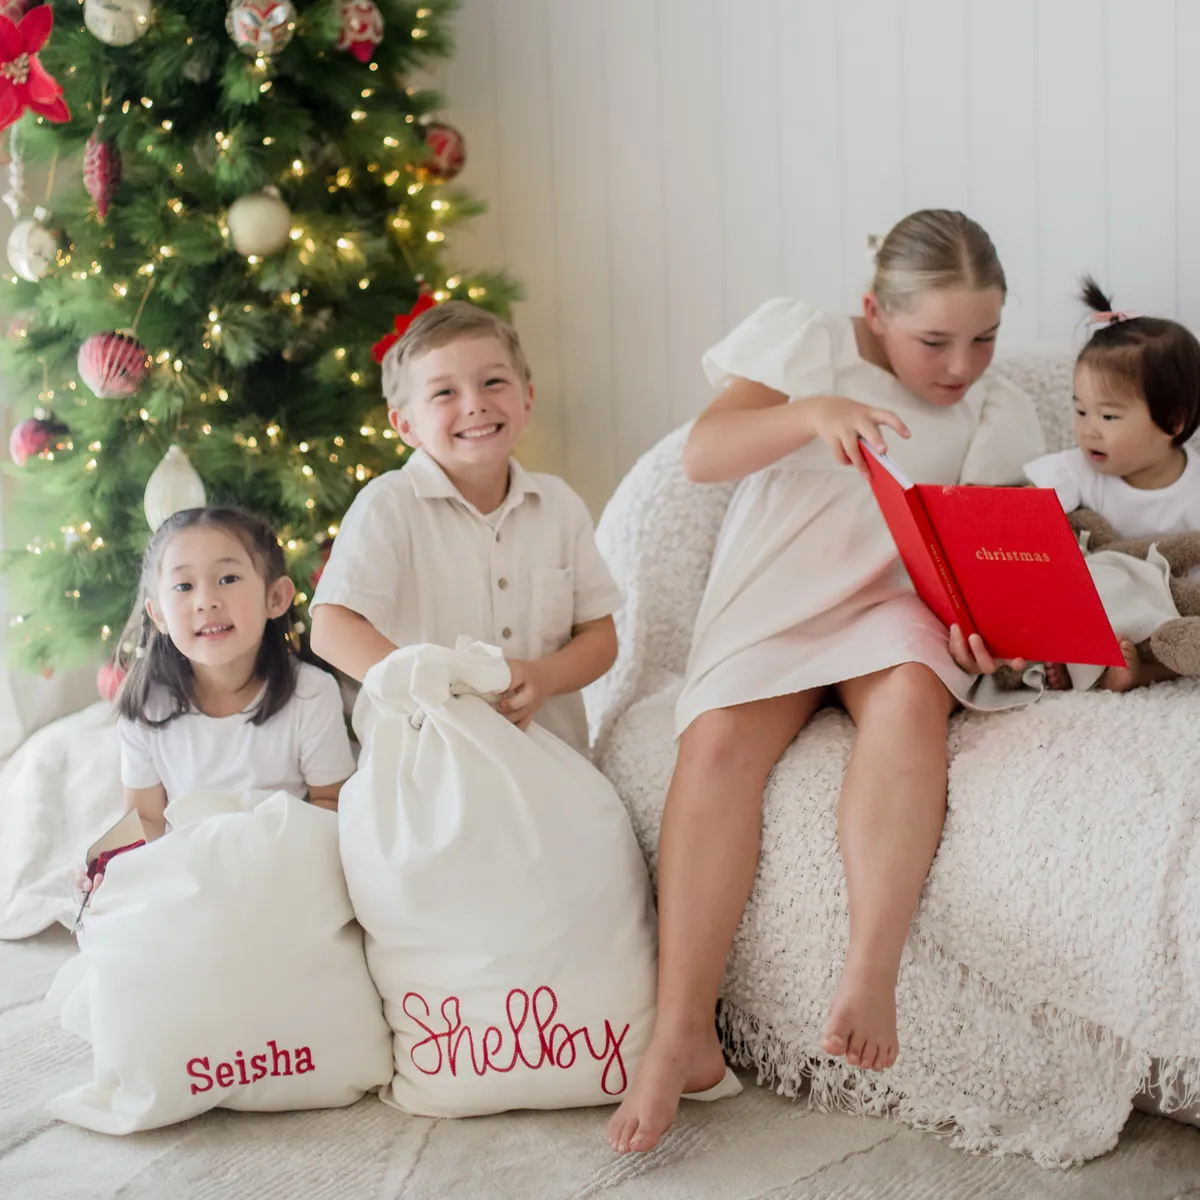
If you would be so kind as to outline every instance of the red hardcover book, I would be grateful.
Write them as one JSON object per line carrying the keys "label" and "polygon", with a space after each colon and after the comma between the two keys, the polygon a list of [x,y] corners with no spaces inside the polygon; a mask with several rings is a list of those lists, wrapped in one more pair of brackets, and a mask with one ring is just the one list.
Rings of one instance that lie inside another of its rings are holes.
{"label": "red hardcover book", "polygon": [[1072,529],[1053,489],[923,485],[911,483],[891,458],[862,443],[874,494],[919,596],[947,626],[958,623],[965,634],[978,633],[994,657],[1123,667],[1124,659]]}

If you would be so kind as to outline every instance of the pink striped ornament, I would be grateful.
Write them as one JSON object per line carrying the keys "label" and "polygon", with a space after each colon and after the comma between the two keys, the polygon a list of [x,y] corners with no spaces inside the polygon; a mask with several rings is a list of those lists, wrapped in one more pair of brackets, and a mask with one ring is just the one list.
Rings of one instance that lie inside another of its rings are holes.
{"label": "pink striped ornament", "polygon": [[99,399],[127,398],[136,394],[145,382],[151,361],[147,350],[132,336],[119,332],[108,332],[91,335],[80,348],[77,363],[78,372],[83,381]]}
{"label": "pink striped ornament", "polygon": [[83,177],[86,190],[96,205],[99,219],[104,222],[112,199],[121,182],[122,166],[120,155],[111,140],[105,140],[102,136],[102,127],[99,123],[85,144],[83,167]]}

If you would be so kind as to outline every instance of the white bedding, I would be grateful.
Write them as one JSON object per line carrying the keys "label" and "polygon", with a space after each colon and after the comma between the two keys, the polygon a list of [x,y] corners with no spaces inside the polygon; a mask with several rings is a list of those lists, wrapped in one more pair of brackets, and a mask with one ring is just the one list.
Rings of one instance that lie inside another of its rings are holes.
{"label": "white bedding", "polygon": [[70,878],[82,863],[87,846],[121,815],[123,808],[118,737],[111,705],[102,701],[35,732],[0,769],[0,939],[22,939],[58,923],[69,926],[75,917]]}

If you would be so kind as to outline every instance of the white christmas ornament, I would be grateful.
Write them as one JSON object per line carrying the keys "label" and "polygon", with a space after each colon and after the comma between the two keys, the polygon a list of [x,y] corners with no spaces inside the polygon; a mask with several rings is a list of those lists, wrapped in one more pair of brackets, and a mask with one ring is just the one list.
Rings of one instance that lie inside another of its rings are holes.
{"label": "white christmas ornament", "polygon": [[12,229],[7,240],[6,252],[10,266],[21,277],[31,282],[36,282],[46,275],[55,259],[58,247],[58,238],[42,223],[48,216],[45,210],[38,208],[33,217],[19,221]]}
{"label": "white christmas ornament", "polygon": [[233,0],[226,17],[226,30],[240,50],[252,56],[274,54],[284,50],[295,30],[296,10],[290,0]]}
{"label": "white christmas ornament", "polygon": [[206,494],[203,482],[186,455],[178,445],[171,445],[166,455],[151,474],[144,493],[144,509],[150,528],[155,531],[168,517],[184,509],[204,506],[206,502]]}
{"label": "white christmas ornament", "polygon": [[110,46],[123,46],[130,45],[144,35],[149,26],[152,9],[151,0],[84,0],[84,22],[88,30],[99,40]]}
{"label": "white christmas ornament", "polygon": [[262,191],[241,197],[230,206],[226,221],[233,247],[242,255],[264,257],[276,253],[288,243],[292,219],[290,210],[275,188],[267,188]]}

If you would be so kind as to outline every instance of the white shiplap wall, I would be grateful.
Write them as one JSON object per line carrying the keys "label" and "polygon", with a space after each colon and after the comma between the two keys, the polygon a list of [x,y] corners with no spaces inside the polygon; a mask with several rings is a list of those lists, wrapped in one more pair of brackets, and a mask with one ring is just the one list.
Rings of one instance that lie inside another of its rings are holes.
{"label": "white shiplap wall", "polygon": [[915,207],[962,207],[990,229],[1012,286],[1004,337],[1011,344],[1070,338],[1081,315],[1072,288],[1086,269],[1113,288],[1120,303],[1200,324],[1200,4],[1193,0],[588,0],[464,0],[457,21],[458,54],[435,77],[469,146],[462,183],[491,204],[490,213],[454,236],[451,255],[465,266],[507,266],[527,287],[516,319],[535,368],[539,407],[526,458],[565,475],[597,511],[637,455],[704,404],[710,393],[697,364],[702,350],[763,299],[783,291],[826,306],[855,307],[868,272],[863,242]]}

